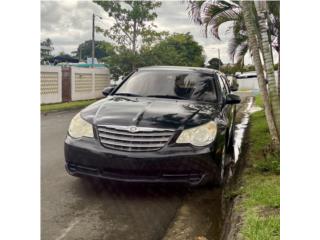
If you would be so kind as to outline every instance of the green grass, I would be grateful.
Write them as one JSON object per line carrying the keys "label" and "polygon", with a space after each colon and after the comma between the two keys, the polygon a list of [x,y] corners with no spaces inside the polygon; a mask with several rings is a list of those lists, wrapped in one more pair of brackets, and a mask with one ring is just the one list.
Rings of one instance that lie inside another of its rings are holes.
{"label": "green grass", "polygon": [[279,176],[270,175],[252,174],[253,175],[246,176],[245,180],[246,184],[242,190],[246,198],[246,201],[244,201],[242,206],[248,209],[255,207],[263,206],[265,208],[280,208],[280,180]]}
{"label": "green grass", "polygon": [[263,107],[263,100],[261,96],[262,95],[258,95],[257,97],[256,95],[255,104],[258,106]]}
{"label": "green grass", "polygon": [[[239,193],[241,196],[241,201],[236,207],[236,211],[241,211],[243,222],[240,228],[240,233],[244,239],[251,240],[259,240],[280,239],[280,218],[279,214],[280,204],[280,152],[271,149],[271,138],[268,129],[263,110],[255,113],[251,117],[251,123],[248,134],[249,146],[247,156],[247,166],[242,177],[242,182]],[[256,105],[262,106],[262,100],[259,95],[256,99]]]}
{"label": "green grass", "polygon": [[280,217],[279,215],[271,216],[267,218],[261,217],[257,215],[258,214],[252,212],[252,213],[248,214],[246,219],[245,222],[246,228],[243,229],[242,233],[245,239],[264,240],[276,240],[280,239]]}
{"label": "green grass", "polygon": [[46,113],[44,112],[59,111],[75,109],[83,108],[87,106],[96,101],[97,101],[97,99],[94,99],[90,100],[85,100],[70,102],[63,103],[49,104],[45,104],[41,105],[41,112]]}

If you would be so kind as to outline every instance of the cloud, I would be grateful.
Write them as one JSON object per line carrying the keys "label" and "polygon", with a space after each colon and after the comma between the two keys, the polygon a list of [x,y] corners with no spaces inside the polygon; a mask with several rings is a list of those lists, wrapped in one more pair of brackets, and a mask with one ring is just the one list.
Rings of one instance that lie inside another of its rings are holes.
{"label": "cloud", "polygon": [[[91,39],[92,23],[92,15],[93,13],[104,18],[101,20],[97,19],[97,25],[106,28],[111,26],[113,22],[100,6],[90,1],[41,1],[41,39],[49,38],[54,42],[55,54],[61,51],[70,52],[76,50],[79,44],[87,40]],[[217,48],[219,48],[222,62],[227,63],[231,61],[228,55],[228,46],[227,41],[231,34],[225,34],[228,24],[223,25],[220,31],[222,37],[220,41],[210,36],[206,39],[200,26],[195,24],[188,15],[187,4],[181,1],[163,1],[161,7],[156,10],[158,16],[154,23],[159,27],[157,29],[171,32],[184,33],[190,32],[196,41],[204,48],[207,60],[213,57],[217,57]],[[96,33],[96,40],[105,40],[105,37],[100,33]]]}

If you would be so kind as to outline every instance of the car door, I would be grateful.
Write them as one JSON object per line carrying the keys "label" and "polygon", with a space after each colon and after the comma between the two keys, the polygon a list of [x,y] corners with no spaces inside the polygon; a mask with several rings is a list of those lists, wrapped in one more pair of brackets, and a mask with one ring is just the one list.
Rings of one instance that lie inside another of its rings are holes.
{"label": "car door", "polygon": [[218,77],[221,90],[222,104],[222,114],[226,122],[227,129],[228,135],[228,144],[230,143],[230,139],[229,136],[232,136],[232,132],[234,123],[235,107],[235,105],[227,104],[226,103],[226,96],[231,93],[228,83],[228,81],[223,75],[219,74]]}

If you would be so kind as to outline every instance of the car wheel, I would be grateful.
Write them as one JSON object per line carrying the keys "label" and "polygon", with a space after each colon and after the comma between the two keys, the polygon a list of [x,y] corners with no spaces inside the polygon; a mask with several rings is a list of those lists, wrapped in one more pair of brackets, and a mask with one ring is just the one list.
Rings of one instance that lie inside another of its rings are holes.
{"label": "car wheel", "polygon": [[227,148],[228,160],[227,160],[225,165],[227,166],[234,163],[235,159],[234,142],[234,133],[235,129],[233,128],[235,128],[233,125],[232,129],[229,143]]}
{"label": "car wheel", "polygon": [[222,187],[225,181],[225,166],[227,155],[226,148],[225,144],[222,150],[220,163],[216,165],[216,168],[212,177],[212,180],[207,184],[209,187],[213,186]]}
{"label": "car wheel", "polygon": [[219,172],[217,173],[220,173],[219,182],[218,180],[218,185],[221,186],[224,184],[225,180],[225,168],[227,160],[227,155],[226,146],[224,146],[222,150],[221,158],[221,162]]}
{"label": "car wheel", "polygon": [[212,182],[208,184],[220,187],[223,186],[232,175],[232,171],[234,160],[232,153],[234,153],[234,151],[230,152],[229,153],[227,144],[225,144],[222,150],[220,164],[217,164],[216,170],[213,177]]}

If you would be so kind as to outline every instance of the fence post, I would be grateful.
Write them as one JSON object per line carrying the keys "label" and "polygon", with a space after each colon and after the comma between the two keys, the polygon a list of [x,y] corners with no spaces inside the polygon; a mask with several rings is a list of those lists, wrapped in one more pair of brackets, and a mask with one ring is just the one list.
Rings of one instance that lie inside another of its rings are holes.
{"label": "fence post", "polygon": [[71,67],[62,67],[62,102],[67,102],[71,101]]}

